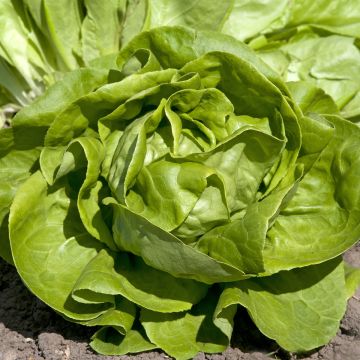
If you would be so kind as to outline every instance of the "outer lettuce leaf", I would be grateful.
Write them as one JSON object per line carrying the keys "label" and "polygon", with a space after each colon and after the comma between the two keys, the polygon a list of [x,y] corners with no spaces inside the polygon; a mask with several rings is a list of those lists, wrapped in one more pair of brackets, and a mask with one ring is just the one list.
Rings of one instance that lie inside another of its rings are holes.
{"label": "outer lettuce leaf", "polygon": [[214,3],[204,0],[185,0],[181,1],[173,0],[138,0],[129,2],[126,11],[124,24],[122,34],[122,43],[127,44],[134,36],[143,31],[162,26],[186,26],[198,30],[206,30],[210,28],[214,30],[220,30],[232,10],[233,0],[225,0],[218,3]]}
{"label": "outer lettuce leaf", "polygon": [[309,115],[310,113],[327,114],[339,114],[339,110],[337,106],[331,96],[327,94],[321,89],[317,87],[306,81],[297,81],[295,82],[287,82],[287,85],[295,102],[301,109],[304,115]]}
{"label": "outer lettuce leaf", "polygon": [[[114,254],[102,250],[86,267],[83,271],[73,290],[73,295],[78,299],[82,297],[88,298],[91,292],[94,294],[98,293],[102,294],[121,295],[141,307],[155,311],[167,313],[170,312],[179,312],[191,309],[192,305],[200,301],[206,294],[207,290],[207,286],[198,282],[176,278],[146,265],[141,258],[130,256],[126,253]],[[105,322],[104,325],[110,325]]]}
{"label": "outer lettuce leaf", "polygon": [[125,12],[127,4],[126,0],[113,0],[104,2],[99,0],[88,0],[84,2],[86,9],[86,15],[83,20],[81,25],[82,57],[85,64],[89,64],[90,61],[102,56],[116,53],[119,48],[120,44],[121,29],[122,29],[125,16]]}
{"label": "outer lettuce leaf", "polygon": [[257,326],[265,335],[276,340],[282,347],[295,352],[302,352],[327,343],[336,335],[340,321],[346,311],[346,295],[343,264],[338,258],[319,265],[315,265],[300,269],[296,269],[289,271],[283,271],[273,276],[247,280],[228,285],[221,296],[222,306],[228,306],[234,304],[240,304],[246,307],[250,315]]}
{"label": "outer lettuce leaf", "polygon": [[350,266],[349,264],[345,263],[345,278],[347,294],[347,299],[350,299],[356,292],[360,285],[360,269],[356,267]]}
{"label": "outer lettuce leaf", "polygon": [[338,1],[331,2],[324,0],[313,2],[309,0],[303,0],[292,3],[293,4],[287,26],[297,26],[306,24],[334,33],[356,37],[359,37],[360,31],[360,27],[359,23],[360,17],[360,11],[356,0]]}
{"label": "outer lettuce leaf", "polygon": [[112,303],[100,304],[81,304],[71,299],[71,292],[84,267],[97,253],[101,249],[101,245],[88,234],[81,224],[76,208],[76,201],[71,196],[69,187],[62,181],[49,190],[45,180],[40,172],[36,172],[20,188],[12,205],[10,219],[11,247],[15,264],[24,282],[40,299],[68,317],[73,319],[84,320],[92,319],[105,312]]}
{"label": "outer lettuce leaf", "polygon": [[264,32],[268,32],[275,27],[280,18],[284,15],[291,4],[289,0],[234,0],[234,5],[228,18],[223,25],[222,32],[233,36],[238,39],[244,41]]}
{"label": "outer lettuce leaf", "polygon": [[115,241],[120,248],[142,257],[147,264],[157,269],[165,271],[177,277],[194,279],[209,284],[221,281],[221,279],[225,279],[229,281],[244,277],[244,273],[227,264],[217,261],[203,253],[196,250],[192,247],[187,245],[171,234],[155,226],[141,216],[134,213],[122,206],[114,204],[114,226],[113,228]]}
{"label": "outer lettuce leaf", "polygon": [[35,164],[41,150],[37,147],[32,145],[33,139],[21,139],[13,128],[0,129],[0,217],[0,255],[9,262],[13,262],[9,244],[7,224],[8,221],[7,216],[9,212],[10,206],[13,200],[18,187],[29,177],[33,169],[37,167]]}
{"label": "outer lettuce leaf", "polygon": [[[66,175],[70,172],[82,169],[86,167],[85,179],[79,191],[77,202],[80,217],[86,229],[91,235],[105,244],[111,249],[115,250],[115,246],[110,231],[102,217],[101,210],[99,204],[101,200],[101,190],[103,186],[101,182],[97,180],[100,173],[100,168],[104,155],[104,150],[102,144],[97,139],[90,137],[81,137],[71,142],[64,154],[61,164],[57,167],[54,181]],[[42,170],[45,174],[46,170],[43,165]]]}
{"label": "outer lettuce leaf", "polygon": [[149,15],[148,26],[145,30],[149,28],[154,28],[160,26],[186,26],[198,30],[206,30],[210,27],[215,31],[220,29],[232,9],[232,0],[227,0],[217,3],[210,2],[205,0],[185,0],[180,2],[175,0],[150,0],[148,3],[148,9]]}
{"label": "outer lettuce leaf", "polygon": [[[269,65],[278,67],[278,59],[280,55],[286,60],[282,70],[280,70],[284,79],[288,81],[306,81],[313,84],[318,87],[322,88],[326,93],[332,97],[344,117],[353,118],[359,116],[359,101],[358,97],[359,87],[360,51],[354,43],[354,39],[336,35],[325,37],[320,37],[312,32],[304,31],[292,37],[289,43],[270,45],[263,50],[259,48],[258,53]],[[331,114],[331,108],[326,112]]]}
{"label": "outer lettuce leaf", "polygon": [[335,126],[335,132],[333,137],[318,159],[300,182],[295,195],[275,220],[274,224],[268,232],[265,248],[266,268],[273,272],[283,269],[313,264],[336,257],[352,246],[358,240],[359,222],[359,198],[356,186],[359,178],[358,169],[359,150],[357,146],[360,136],[359,128],[353,124],[335,116],[325,117]]}
{"label": "outer lettuce leaf", "polygon": [[109,327],[103,327],[97,332],[93,335],[92,340],[90,344],[93,349],[99,353],[106,355],[123,355],[131,353],[138,353],[147,351],[152,350],[157,348],[157,346],[153,344],[140,332],[136,330],[131,330],[124,336],[117,328]]}
{"label": "outer lettuce leaf", "polygon": [[[31,107],[24,108],[12,121],[12,128],[4,129],[0,129],[0,161],[1,167],[0,178],[1,182],[0,189],[0,218],[1,228],[0,243],[1,241],[0,253],[3,258],[10,262],[12,261],[10,252],[8,236],[6,235],[7,221],[6,217],[18,187],[29,177],[31,173],[37,170],[40,153],[44,143],[45,133],[59,111],[67,104],[75,100],[83,94],[94,89],[105,82],[107,76],[106,72],[98,70],[85,69],[68,74],[61,83],[56,84],[47,91],[46,96],[38,98]],[[54,150],[49,157],[49,163],[54,165]],[[45,162],[44,155],[41,160]],[[59,165],[55,161],[55,166]]]}
{"label": "outer lettuce leaf", "polygon": [[[194,307],[190,313],[161,314],[145,310],[141,311],[140,320],[145,329],[150,340],[159,347],[163,349],[170,355],[178,359],[187,359],[191,358],[201,351],[210,353],[224,351],[228,345],[231,335],[232,329],[218,326],[213,316],[217,302],[216,296],[208,296],[205,300]],[[230,318],[234,316],[236,308],[231,308],[232,312],[227,312],[226,316]]]}

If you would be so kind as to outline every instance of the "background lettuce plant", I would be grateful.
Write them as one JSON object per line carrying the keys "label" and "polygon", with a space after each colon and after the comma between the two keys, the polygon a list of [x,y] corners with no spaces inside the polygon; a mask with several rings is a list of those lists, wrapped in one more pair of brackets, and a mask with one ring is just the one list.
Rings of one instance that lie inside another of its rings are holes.
{"label": "background lettuce plant", "polygon": [[[356,122],[360,120],[360,81],[359,77],[360,61],[359,41],[360,35],[360,10],[356,1],[334,1],[322,0],[318,1],[300,0],[293,1],[283,0],[253,1],[235,0],[233,9],[230,17],[223,27],[223,31],[234,36],[238,39],[245,41],[272,67],[280,74],[285,81],[304,81],[321,88],[333,98],[342,116]],[[242,29],[244,21],[246,30]]]}
{"label": "background lettuce plant", "polygon": [[357,0],[321,0],[317,1],[303,0],[225,0],[218,2],[207,0],[110,0],[105,2],[96,0],[0,0],[0,124],[10,120],[13,114],[25,105],[30,103],[50,85],[62,77],[65,72],[81,67],[109,61],[134,36],[142,31],[165,25],[169,26],[180,25],[199,30],[209,29],[227,34],[247,43],[286,81],[305,81],[321,88],[335,100],[336,105],[342,116],[355,122],[359,121],[360,111],[359,79],[360,67],[359,38],[360,11]]}
{"label": "background lettuce plant", "polygon": [[227,348],[233,329],[233,319],[238,305],[245,307],[260,330],[288,351],[306,351],[327,343],[336,333],[348,299],[354,291],[360,278],[360,270],[345,267],[340,255],[357,241],[360,234],[359,160],[360,128],[336,114],[323,114],[338,110],[333,100],[320,89],[306,82],[285,84],[279,75],[269,67],[247,46],[226,35],[177,27],[160,27],[138,35],[124,47],[111,67],[88,67],[71,72],[14,117],[10,128],[0,130],[0,251],[2,256],[15,265],[22,279],[33,293],[67,319],[89,326],[101,326],[92,339],[91,346],[102,354],[124,354],[160,348],[178,359],[190,358],[199,352],[219,352]]}

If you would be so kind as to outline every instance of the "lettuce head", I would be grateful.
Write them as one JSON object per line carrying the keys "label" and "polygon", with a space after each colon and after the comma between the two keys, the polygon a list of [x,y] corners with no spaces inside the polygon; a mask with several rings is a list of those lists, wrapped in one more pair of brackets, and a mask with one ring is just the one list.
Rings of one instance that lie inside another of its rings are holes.
{"label": "lettuce head", "polygon": [[14,264],[27,287],[39,298],[67,319],[88,326],[100,326],[91,341],[91,347],[103,354],[133,353],[159,348],[178,359],[189,359],[199,352],[221,352],[228,346],[233,330],[233,320],[238,306],[245,307],[260,331],[289,351],[307,351],[327,343],[336,333],[349,297],[356,286],[359,270],[351,270],[348,280],[341,255],[357,241],[360,235],[360,128],[338,116],[335,102],[316,86],[304,82],[287,84],[247,46],[229,36],[213,32],[191,30],[181,27],[159,27],[138,35],[121,50],[116,61],[103,66],[86,67],[69,73],[30,105],[16,115],[10,128],[0,130],[0,254]]}

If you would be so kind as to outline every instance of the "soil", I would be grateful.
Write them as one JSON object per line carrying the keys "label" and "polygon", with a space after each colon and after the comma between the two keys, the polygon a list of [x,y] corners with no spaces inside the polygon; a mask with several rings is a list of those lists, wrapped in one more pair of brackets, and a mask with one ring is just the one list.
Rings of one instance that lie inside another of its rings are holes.
{"label": "soil", "polygon": [[[0,260],[0,360],[151,360],[170,359],[166,355],[160,352],[149,352],[131,356],[103,356],[97,355],[86,345],[94,330],[67,322],[32,295],[22,283],[13,267]],[[221,354],[210,355],[201,353],[196,356],[195,360],[263,360],[270,359],[293,360],[297,359],[308,360],[360,360],[360,288],[355,296],[348,301],[348,308],[336,337],[327,345],[310,354],[300,356],[284,352],[272,341],[264,337],[256,328],[247,315],[245,311],[238,312],[231,347]],[[360,243],[345,254],[345,259],[353,265],[360,267]]]}

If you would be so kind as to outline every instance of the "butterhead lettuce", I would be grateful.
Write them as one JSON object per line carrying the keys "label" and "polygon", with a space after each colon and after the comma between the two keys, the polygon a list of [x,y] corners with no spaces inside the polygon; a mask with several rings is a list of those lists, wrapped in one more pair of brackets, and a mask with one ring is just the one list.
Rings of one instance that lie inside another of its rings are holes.
{"label": "butterhead lettuce", "polygon": [[346,271],[340,255],[356,242],[360,234],[360,128],[327,110],[336,109],[333,100],[320,89],[305,83],[286,83],[245,45],[226,35],[177,27],[161,27],[139,34],[125,46],[110,69],[86,68],[69,73],[32,104],[19,112],[9,128],[0,130],[0,230],[1,255],[14,263],[23,281],[35,295],[67,319],[88,326],[101,326],[90,341],[93,349],[104,354],[125,354],[160,348],[175,358],[187,360],[199,352],[221,352],[228,346],[238,305],[245,307],[260,330],[288,351],[306,351],[325,344],[335,335],[357,278],[357,270]]}

